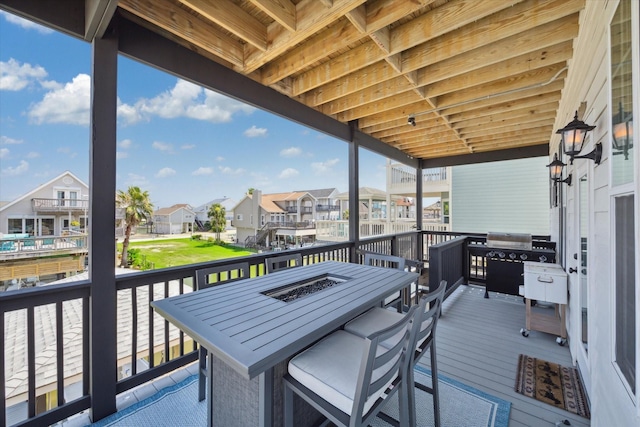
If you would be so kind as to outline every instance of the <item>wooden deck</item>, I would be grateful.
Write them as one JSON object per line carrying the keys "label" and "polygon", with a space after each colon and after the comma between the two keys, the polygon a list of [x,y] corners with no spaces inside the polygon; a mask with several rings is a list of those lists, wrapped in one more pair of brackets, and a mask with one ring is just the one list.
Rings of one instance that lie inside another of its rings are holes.
{"label": "wooden deck", "polygon": [[[515,392],[514,387],[519,354],[525,354],[567,366],[572,366],[568,345],[560,346],[555,341],[556,336],[532,330],[528,338],[522,337],[520,330],[525,324],[525,306],[521,297],[491,293],[489,299],[484,299],[484,288],[472,286],[460,286],[443,304],[443,314],[438,324],[437,337],[437,356],[439,373],[511,402],[510,427],[531,426],[554,426],[556,422],[566,419],[574,426],[590,426],[589,420],[522,395]],[[428,362],[428,357],[423,357],[424,364]]]}

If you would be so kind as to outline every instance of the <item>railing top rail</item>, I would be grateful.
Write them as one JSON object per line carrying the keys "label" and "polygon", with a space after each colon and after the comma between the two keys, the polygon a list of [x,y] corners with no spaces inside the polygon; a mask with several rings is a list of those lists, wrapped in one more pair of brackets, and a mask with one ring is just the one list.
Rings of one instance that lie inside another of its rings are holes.
{"label": "railing top rail", "polygon": [[57,285],[33,287],[4,292],[0,292],[0,313],[60,302],[78,298],[90,297],[90,282],[86,280],[70,283],[66,283]]}

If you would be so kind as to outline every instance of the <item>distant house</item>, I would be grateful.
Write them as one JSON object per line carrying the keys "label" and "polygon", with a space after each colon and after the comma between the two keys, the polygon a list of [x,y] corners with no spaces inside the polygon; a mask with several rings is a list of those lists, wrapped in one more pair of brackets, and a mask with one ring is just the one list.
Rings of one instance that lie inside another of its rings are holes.
{"label": "distant house", "polygon": [[173,234],[188,233],[193,231],[196,215],[189,204],[175,204],[173,206],[156,210],[153,214],[153,223],[152,228],[154,233],[163,234]]}
{"label": "distant house", "polygon": [[210,207],[216,204],[220,204],[225,210],[225,214],[227,222],[226,228],[229,229],[234,216],[234,208],[237,203],[235,200],[225,197],[223,198],[215,199],[208,202],[193,209],[196,216],[195,221],[196,225],[199,230],[204,231],[204,225],[209,219],[208,214]]}
{"label": "distant house", "polygon": [[262,194],[261,190],[255,190],[252,195],[247,195],[233,208],[234,214],[233,225],[237,231],[237,240],[249,246],[259,245],[272,246],[273,242],[298,243],[315,239],[315,221],[321,218],[335,217],[339,216],[339,208],[335,198],[338,193],[336,189],[321,189],[289,192],[285,193]]}
{"label": "distant house", "polygon": [[67,171],[61,174],[20,197],[0,207],[0,234],[28,234],[32,236],[59,236],[74,227],[84,230],[88,223],[89,198],[89,189],[87,185],[71,172]]}

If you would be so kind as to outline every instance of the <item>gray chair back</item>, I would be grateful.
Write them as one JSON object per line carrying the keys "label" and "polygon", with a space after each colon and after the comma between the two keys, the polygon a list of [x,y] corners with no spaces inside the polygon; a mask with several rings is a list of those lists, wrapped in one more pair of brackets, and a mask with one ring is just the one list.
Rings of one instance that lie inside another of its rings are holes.
{"label": "gray chair back", "polygon": [[368,265],[377,266],[388,268],[394,268],[400,270],[404,270],[406,261],[404,258],[396,256],[383,254],[368,252],[364,252],[364,265]]}
{"label": "gray chair back", "polygon": [[265,261],[267,273],[271,273],[275,271],[280,270],[301,266],[302,264],[302,258],[301,254],[290,254],[268,258]]}
{"label": "gray chair back", "polygon": [[239,263],[229,264],[196,270],[196,288],[197,290],[219,285],[239,280],[248,278],[250,277],[249,266],[248,262],[241,262]]}

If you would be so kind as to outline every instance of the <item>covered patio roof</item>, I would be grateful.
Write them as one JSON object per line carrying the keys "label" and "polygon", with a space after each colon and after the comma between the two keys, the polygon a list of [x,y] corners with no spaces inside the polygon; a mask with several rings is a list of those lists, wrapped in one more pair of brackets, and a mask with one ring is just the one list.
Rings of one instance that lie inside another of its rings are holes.
{"label": "covered patio roof", "polygon": [[347,141],[358,141],[360,145],[413,166],[429,167],[547,155],[553,127],[579,26],[579,14],[585,0],[511,0],[489,1],[461,0],[219,0],[212,2],[197,0],[93,0],[80,1],[0,0],[0,7],[88,41],[117,32],[120,53],[209,88]]}

